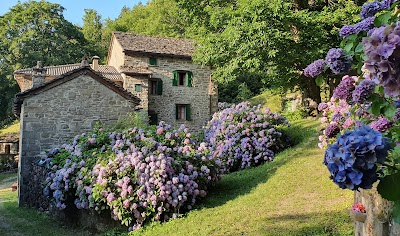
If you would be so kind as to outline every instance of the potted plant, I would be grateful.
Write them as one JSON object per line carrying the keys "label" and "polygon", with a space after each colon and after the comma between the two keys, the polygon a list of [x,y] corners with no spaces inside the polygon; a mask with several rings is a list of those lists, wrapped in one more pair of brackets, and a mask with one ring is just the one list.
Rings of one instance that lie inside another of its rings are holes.
{"label": "potted plant", "polygon": [[367,217],[367,214],[364,205],[360,202],[353,205],[351,210],[350,211],[350,216],[354,221],[358,221],[359,222],[364,223]]}

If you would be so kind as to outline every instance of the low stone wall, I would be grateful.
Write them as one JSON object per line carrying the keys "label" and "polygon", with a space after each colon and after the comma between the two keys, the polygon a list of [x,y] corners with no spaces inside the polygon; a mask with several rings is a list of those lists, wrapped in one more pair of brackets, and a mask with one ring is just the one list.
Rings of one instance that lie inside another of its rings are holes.
{"label": "low stone wall", "polygon": [[360,192],[355,191],[354,201],[355,203],[359,202],[363,203],[366,209],[367,213],[367,217],[364,223],[358,222],[355,223],[355,236],[400,236],[400,225],[394,223],[390,216],[393,203],[382,198],[375,189],[369,190],[360,190]]}
{"label": "low stone wall", "polygon": [[43,184],[47,176],[47,172],[48,172],[47,168],[44,166],[39,164],[39,162],[32,162],[31,167],[30,177],[27,187],[27,194],[25,195],[25,199],[23,200],[26,204],[25,206],[29,207],[33,207],[43,211],[47,210],[49,206],[49,202],[48,198],[44,196],[43,191]]}

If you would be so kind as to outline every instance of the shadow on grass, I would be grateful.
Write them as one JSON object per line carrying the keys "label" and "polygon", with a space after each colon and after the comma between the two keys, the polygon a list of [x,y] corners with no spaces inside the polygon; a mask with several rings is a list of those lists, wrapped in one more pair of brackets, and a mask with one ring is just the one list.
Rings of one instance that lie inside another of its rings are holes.
{"label": "shadow on grass", "polygon": [[209,195],[200,204],[199,208],[211,208],[225,204],[225,203],[238,197],[249,193],[261,183],[265,183],[271,176],[273,176],[278,168],[284,165],[289,161],[299,157],[308,156],[313,155],[314,149],[307,147],[311,144],[306,144],[315,137],[317,124],[319,123],[314,120],[303,120],[296,122],[290,127],[285,129],[285,133],[289,134],[295,141],[299,144],[280,153],[276,157],[273,162],[266,163],[257,167],[238,171],[222,177],[222,180],[209,188]]}
{"label": "shadow on grass", "polygon": [[[347,211],[333,211],[331,212],[326,212],[322,213],[318,212],[305,214],[293,214],[278,216],[271,217],[266,219],[268,223],[263,229],[262,227],[260,234],[265,235],[277,235],[276,232],[282,232],[278,235],[309,236],[313,235],[336,236],[353,235],[353,227],[347,227],[352,224],[349,216]],[[267,232],[274,232],[272,234]]]}

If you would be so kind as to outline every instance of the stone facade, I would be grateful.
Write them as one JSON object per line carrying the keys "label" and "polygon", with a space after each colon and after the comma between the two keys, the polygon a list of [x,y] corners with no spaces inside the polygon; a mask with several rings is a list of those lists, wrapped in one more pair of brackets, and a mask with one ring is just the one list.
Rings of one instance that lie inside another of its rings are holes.
{"label": "stone facade", "polygon": [[[98,121],[105,124],[111,124],[128,113],[135,111],[138,102],[133,102],[98,81],[102,78],[94,79],[91,74],[81,72],[90,72],[90,69],[83,68],[69,75],[74,78],[61,78],[59,85],[49,88],[43,86],[40,91],[24,98],[21,104],[20,113],[21,128],[20,141],[20,156],[19,197],[20,204],[24,204],[26,198],[28,198],[25,187],[29,184],[31,163],[37,159],[51,148],[57,147],[71,140],[76,135],[91,130]],[[26,94],[30,95],[30,90]]]}
{"label": "stone facade", "polygon": [[[193,63],[190,55],[192,51],[185,52],[175,50],[177,54],[179,53],[184,55],[175,55],[168,51],[169,54],[164,53],[152,52],[152,46],[140,48],[142,51],[136,52],[129,42],[136,39],[140,41],[142,36],[123,34],[124,39],[114,35],[110,46],[107,64],[119,69],[122,74],[124,79],[124,83],[123,87],[141,99],[140,107],[149,112],[149,115],[155,114],[157,118],[157,122],[163,121],[174,126],[184,124],[194,131],[201,129],[207,122],[213,113],[217,111],[218,107],[218,91],[217,86],[212,79],[212,69],[208,66],[203,66]],[[187,71],[192,73],[192,86],[173,86],[173,71]],[[176,113],[177,105],[190,105],[190,120],[176,118]],[[162,81],[162,94],[155,94],[151,92],[151,81]],[[156,60],[156,65],[151,65],[150,60]],[[186,41],[182,40],[182,44],[187,45],[191,44]],[[159,45],[160,51],[164,48]],[[140,85],[140,92],[137,90]]]}
{"label": "stone facade", "polygon": [[361,202],[366,207],[367,217],[364,223],[359,222],[355,222],[355,236],[400,236],[400,225],[393,222],[393,219],[390,217],[391,211],[393,207],[393,203],[382,198],[378,193],[374,187],[373,189],[369,190],[360,190],[360,192],[355,191],[355,195],[354,200],[355,203]]}

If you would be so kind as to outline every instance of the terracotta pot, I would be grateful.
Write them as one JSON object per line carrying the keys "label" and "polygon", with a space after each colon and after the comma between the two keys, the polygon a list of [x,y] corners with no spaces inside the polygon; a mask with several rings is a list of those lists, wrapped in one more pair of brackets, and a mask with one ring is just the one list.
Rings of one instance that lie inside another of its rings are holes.
{"label": "terracotta pot", "polygon": [[357,212],[352,210],[348,211],[350,212],[350,216],[352,219],[353,220],[359,222],[364,223],[367,217],[367,213]]}

